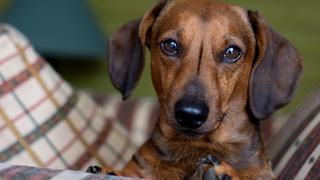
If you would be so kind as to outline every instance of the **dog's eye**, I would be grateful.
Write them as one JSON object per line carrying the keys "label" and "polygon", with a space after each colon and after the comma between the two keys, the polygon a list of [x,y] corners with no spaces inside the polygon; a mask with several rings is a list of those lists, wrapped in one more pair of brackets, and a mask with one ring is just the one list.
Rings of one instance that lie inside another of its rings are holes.
{"label": "dog's eye", "polygon": [[179,53],[179,48],[178,44],[175,40],[171,39],[166,39],[168,40],[163,41],[160,46],[160,47],[162,50],[166,55],[176,57]]}
{"label": "dog's eye", "polygon": [[231,46],[229,47],[228,47],[225,51],[223,55],[223,61],[229,63],[235,63],[241,58],[242,52],[241,54],[241,49],[239,47],[235,46]]}

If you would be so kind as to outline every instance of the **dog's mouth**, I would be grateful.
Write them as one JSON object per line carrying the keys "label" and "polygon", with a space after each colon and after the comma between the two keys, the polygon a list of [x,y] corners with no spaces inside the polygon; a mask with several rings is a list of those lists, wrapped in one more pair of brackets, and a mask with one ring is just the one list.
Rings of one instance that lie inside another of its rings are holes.
{"label": "dog's mouth", "polygon": [[201,136],[206,134],[207,132],[200,131],[199,129],[195,129],[181,128],[176,128],[176,129],[179,133],[180,134],[183,136],[194,138],[197,138]]}
{"label": "dog's mouth", "polygon": [[180,132],[181,132],[185,135],[195,137],[196,136],[200,136],[204,134],[200,132],[198,132],[191,130],[187,129],[189,130],[180,130]]}

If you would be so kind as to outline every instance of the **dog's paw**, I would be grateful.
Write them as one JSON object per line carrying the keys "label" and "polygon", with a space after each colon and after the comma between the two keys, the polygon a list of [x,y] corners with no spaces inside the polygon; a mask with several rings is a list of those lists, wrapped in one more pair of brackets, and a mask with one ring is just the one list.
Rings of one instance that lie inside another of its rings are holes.
{"label": "dog's paw", "polygon": [[114,176],[118,176],[119,174],[118,172],[111,170],[113,169],[107,168],[102,168],[98,166],[89,166],[86,170],[86,172],[95,174],[110,175]]}
{"label": "dog's paw", "polygon": [[210,155],[205,158],[203,158],[197,163],[196,172],[188,179],[193,180],[235,180],[240,179],[237,175],[236,171],[231,168],[230,166],[223,162],[222,162],[216,157],[212,155]]}

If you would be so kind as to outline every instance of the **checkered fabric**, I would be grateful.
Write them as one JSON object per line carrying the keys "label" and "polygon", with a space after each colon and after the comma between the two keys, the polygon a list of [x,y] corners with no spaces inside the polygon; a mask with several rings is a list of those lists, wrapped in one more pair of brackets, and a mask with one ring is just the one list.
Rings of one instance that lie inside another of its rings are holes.
{"label": "checkered fabric", "polygon": [[273,164],[273,168],[275,173],[279,179],[320,179],[320,88],[310,95],[300,107],[292,114],[284,125],[275,136],[273,136],[268,146],[268,150]]}
{"label": "checkered fabric", "polygon": [[116,108],[114,108],[115,119],[120,122],[122,126],[124,126],[128,133],[130,137],[130,141],[138,147],[144,143],[150,135],[156,123],[159,111],[159,106],[155,99],[151,98],[132,98],[126,101],[122,101],[120,96],[108,96],[101,94],[93,93],[91,95],[96,102],[104,109],[110,106],[110,101],[116,102]]}
{"label": "checkered fabric", "polygon": [[0,179],[7,179],[7,180],[11,179],[26,180],[42,180],[46,179],[55,180],[76,180],[74,179],[81,180],[107,180],[105,179],[112,180],[139,180],[136,178],[130,178],[118,176],[106,176],[76,171],[68,170],[59,170],[51,169],[37,168],[25,166],[13,166],[8,164],[0,163]]}
{"label": "checkered fabric", "polygon": [[[116,169],[121,169],[130,158],[137,148],[138,144],[132,143],[131,139],[136,137],[135,133],[128,134],[126,129],[119,122],[114,120],[116,115],[117,107],[121,104],[121,99],[117,97],[110,97],[103,107],[98,106],[96,102],[87,94],[83,92],[77,92],[56,73],[34,50],[26,38],[10,26],[1,24],[0,27],[0,162],[5,162],[18,165],[27,165],[50,168],[79,170],[84,169],[90,165],[98,165],[103,166],[108,165]],[[139,141],[141,144],[141,137]]]}

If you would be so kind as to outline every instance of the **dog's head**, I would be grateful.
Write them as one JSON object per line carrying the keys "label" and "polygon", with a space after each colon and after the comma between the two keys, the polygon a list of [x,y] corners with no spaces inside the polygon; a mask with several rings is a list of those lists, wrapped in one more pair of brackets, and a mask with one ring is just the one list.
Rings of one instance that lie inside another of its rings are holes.
{"label": "dog's head", "polygon": [[144,64],[144,55],[145,47],[148,47],[151,53],[151,67],[153,84],[157,93],[161,108],[161,112],[164,117],[164,123],[184,132],[204,134],[215,129],[221,120],[225,117],[232,116],[241,119],[244,113],[249,113],[258,119],[264,119],[290,101],[296,88],[297,82],[302,71],[302,63],[296,50],[287,40],[271,29],[263,17],[259,13],[246,10],[241,7],[202,0],[169,0],[159,2],[155,7],[145,14],[143,18],[129,23],[113,34],[109,44],[109,72],[113,83],[117,89],[121,91],[124,99],[128,98],[132,93],[140,77]]}

